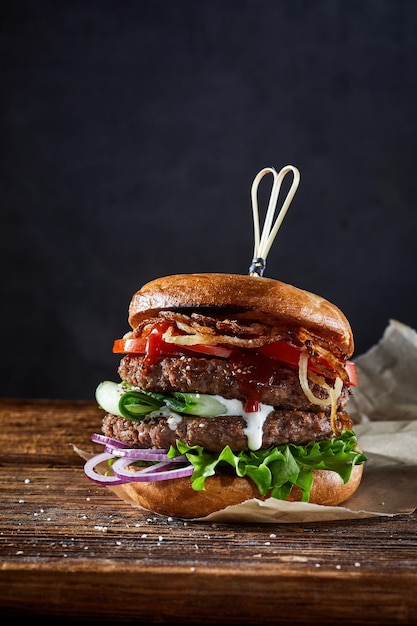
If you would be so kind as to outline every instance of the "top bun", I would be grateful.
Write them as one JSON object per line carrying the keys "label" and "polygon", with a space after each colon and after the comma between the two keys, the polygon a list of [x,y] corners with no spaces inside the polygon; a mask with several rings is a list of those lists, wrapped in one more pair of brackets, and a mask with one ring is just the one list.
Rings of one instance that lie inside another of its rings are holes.
{"label": "top bun", "polygon": [[302,327],[316,336],[322,338],[338,347],[346,357],[350,358],[354,349],[353,335],[349,322],[340,310],[322,297],[274,279],[256,276],[214,273],[204,274],[181,274],[162,277],[149,282],[133,295],[129,309],[129,323],[133,329],[144,319],[164,310],[175,310],[185,312],[202,308],[229,309],[241,319],[252,319],[271,324],[292,327]]}

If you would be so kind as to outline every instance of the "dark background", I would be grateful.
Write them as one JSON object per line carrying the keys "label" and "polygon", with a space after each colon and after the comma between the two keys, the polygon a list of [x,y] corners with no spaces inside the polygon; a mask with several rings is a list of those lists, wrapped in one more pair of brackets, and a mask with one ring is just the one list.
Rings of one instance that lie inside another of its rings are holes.
{"label": "dark background", "polygon": [[250,189],[255,174],[265,166],[297,165],[301,173],[301,185],[269,255],[265,274],[317,293],[336,303],[350,319],[356,339],[356,356],[378,341],[391,317],[415,327],[417,318],[416,185],[417,129],[417,3],[412,0],[268,0],[76,1],[20,0],[1,3],[1,307],[0,396],[92,399],[99,380],[116,379],[119,358],[111,352],[113,340],[128,331],[127,310],[132,293],[147,281],[165,274],[217,271],[247,273],[254,249]]}

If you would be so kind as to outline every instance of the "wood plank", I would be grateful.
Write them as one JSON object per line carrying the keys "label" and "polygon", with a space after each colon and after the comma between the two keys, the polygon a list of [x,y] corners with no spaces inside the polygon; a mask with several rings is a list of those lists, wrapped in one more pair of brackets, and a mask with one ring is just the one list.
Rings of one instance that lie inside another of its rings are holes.
{"label": "wood plank", "polygon": [[74,453],[71,443],[90,450],[98,449],[90,441],[90,433],[99,429],[101,414],[94,403],[54,401],[20,401],[0,399],[0,488],[2,508],[0,519],[0,614],[9,617],[26,616],[111,621],[143,620],[151,623],[310,624],[361,624],[412,624],[417,614],[417,518],[415,514],[364,520],[304,524],[236,524],[198,523],[159,516],[136,509],[118,499],[112,492],[89,481],[82,471],[83,460]]}

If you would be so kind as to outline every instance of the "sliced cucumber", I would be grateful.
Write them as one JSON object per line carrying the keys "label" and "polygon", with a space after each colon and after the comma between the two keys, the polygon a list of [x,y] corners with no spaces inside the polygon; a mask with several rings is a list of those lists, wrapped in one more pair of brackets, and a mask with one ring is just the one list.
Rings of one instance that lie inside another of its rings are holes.
{"label": "sliced cucumber", "polygon": [[95,396],[98,404],[101,408],[110,414],[134,420],[139,420],[149,414],[165,407],[172,412],[207,417],[212,417],[226,413],[226,406],[220,401],[220,397],[205,394],[176,392],[170,393],[146,393],[131,389],[122,383],[117,383],[110,381],[104,381],[98,385]]}
{"label": "sliced cucumber", "polygon": [[103,381],[97,387],[95,395],[98,405],[107,412],[111,414],[123,417],[119,409],[119,402],[121,397],[125,392],[120,383],[119,384],[111,381]]}
{"label": "sliced cucumber", "polygon": [[177,412],[206,417],[214,417],[225,413],[227,407],[215,397],[211,395],[195,393],[189,393],[175,392],[166,396],[165,402],[168,407]]}

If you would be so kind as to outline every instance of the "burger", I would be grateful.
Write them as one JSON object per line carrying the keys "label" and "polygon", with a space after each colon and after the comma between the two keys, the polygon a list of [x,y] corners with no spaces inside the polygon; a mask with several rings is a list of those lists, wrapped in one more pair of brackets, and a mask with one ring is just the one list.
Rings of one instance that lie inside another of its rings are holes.
{"label": "burger", "polygon": [[128,320],[131,330],[114,342],[113,351],[122,355],[118,371],[120,382],[104,381],[95,391],[98,405],[104,412],[101,430],[91,438],[105,447],[103,451],[86,462],[85,471],[92,480],[109,486],[119,485],[132,502],[156,513],[183,518],[197,518],[253,498],[309,502],[324,505],[337,505],[347,500],[359,487],[366,458],[359,447],[346,406],[353,386],[357,384],[355,365],[350,359],[354,349],[352,330],[344,314],[324,298],[280,281],[255,275],[208,273],[164,276],[146,284],[131,298]]}

